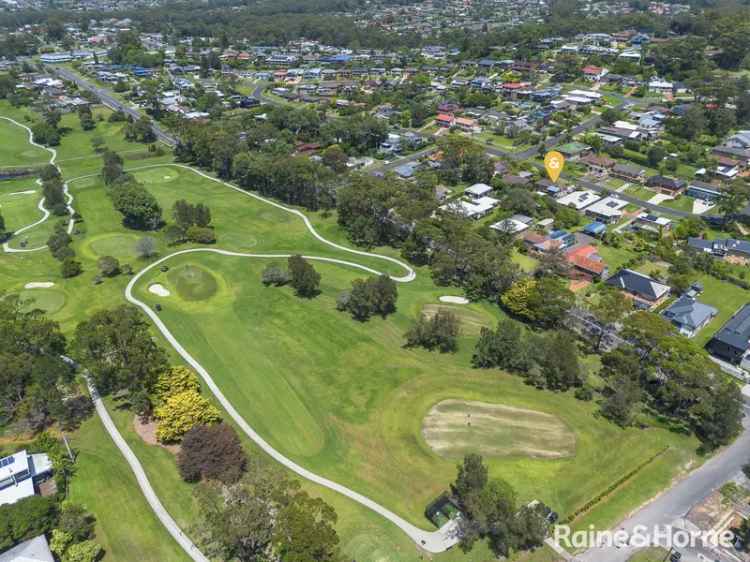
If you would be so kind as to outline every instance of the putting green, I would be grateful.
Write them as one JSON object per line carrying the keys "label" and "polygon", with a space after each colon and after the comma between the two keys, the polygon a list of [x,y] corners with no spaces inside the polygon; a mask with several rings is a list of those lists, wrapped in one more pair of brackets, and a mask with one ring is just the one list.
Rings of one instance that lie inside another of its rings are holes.
{"label": "putting green", "polygon": [[49,314],[53,314],[62,309],[66,301],[66,297],[63,291],[52,288],[25,289],[18,293],[21,301],[30,301],[22,308],[26,311],[40,309]]}
{"label": "putting green", "polygon": [[168,271],[167,278],[170,284],[181,298],[187,301],[201,301],[206,300],[215,295],[218,289],[218,283],[216,278],[212,273],[201,267],[193,264],[185,264]]}
{"label": "putting green", "polygon": [[423,422],[423,436],[430,447],[441,456],[449,458],[460,458],[469,453],[479,453],[488,457],[523,456],[538,458],[559,458],[572,456],[575,452],[575,434],[556,416],[538,411],[497,404],[459,400],[444,400],[433,406]]}
{"label": "putting green", "polygon": [[124,259],[131,260],[137,258],[136,249],[136,245],[139,239],[137,235],[126,233],[115,233],[97,236],[90,239],[85,243],[85,249],[96,257],[108,256],[112,256],[119,259]]}

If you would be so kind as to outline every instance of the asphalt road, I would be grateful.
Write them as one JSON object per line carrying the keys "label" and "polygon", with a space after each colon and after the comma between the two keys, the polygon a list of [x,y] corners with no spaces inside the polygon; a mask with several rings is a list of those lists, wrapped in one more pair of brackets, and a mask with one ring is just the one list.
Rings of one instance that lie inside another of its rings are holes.
{"label": "asphalt road", "polygon": [[[632,534],[634,527],[641,525],[650,530],[657,526],[661,528],[670,526],[676,529],[682,527],[682,519],[691,508],[740,472],[742,466],[750,460],[750,408],[747,404],[748,387],[742,390],[746,397],[745,416],[743,423],[743,432],[733,443],[675,485],[621,523],[617,528]],[[614,547],[590,549],[575,558],[581,562],[625,562],[637,549],[627,546],[619,549]],[[701,560],[699,550],[680,549],[684,560]]]}
{"label": "asphalt road", "polygon": [[[76,83],[79,88],[90,91],[97,95],[103,104],[116,111],[121,111],[135,119],[141,118],[141,112],[131,107],[124,104],[118,100],[106,89],[99,87],[75,73],[65,68],[58,67],[53,70],[62,79]],[[157,139],[171,147],[178,145],[178,139],[174,136],[162,130],[156,122],[152,122],[152,129]]]}

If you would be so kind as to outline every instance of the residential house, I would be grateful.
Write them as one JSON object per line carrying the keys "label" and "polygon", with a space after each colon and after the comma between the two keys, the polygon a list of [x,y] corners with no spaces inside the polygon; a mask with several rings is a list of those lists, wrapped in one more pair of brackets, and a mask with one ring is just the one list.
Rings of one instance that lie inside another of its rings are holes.
{"label": "residential house", "polygon": [[557,146],[557,151],[561,153],[565,158],[571,161],[575,161],[591,152],[591,147],[581,143],[575,142],[571,142],[558,147]]}
{"label": "residential house", "polygon": [[456,118],[452,114],[442,113],[437,115],[435,122],[438,126],[448,128],[453,126]]}
{"label": "residential house", "polygon": [[529,229],[533,222],[532,218],[525,215],[518,214],[492,224],[490,228],[503,233],[519,234]]}
{"label": "residential house", "polygon": [[592,204],[585,209],[585,214],[599,222],[606,224],[614,223],[620,220],[623,214],[623,209],[628,205],[627,201],[618,198],[614,196],[609,196]]}
{"label": "residential house", "polygon": [[726,260],[733,263],[746,264],[750,263],[750,242],[748,241],[728,238],[728,239],[707,240],[702,238],[689,237],[688,242],[688,246],[694,250],[701,251]]}
{"label": "residential house", "polygon": [[455,117],[453,125],[466,132],[480,132],[481,130],[478,124],[476,119],[469,118],[463,117]]}
{"label": "residential house", "polygon": [[683,295],[669,306],[662,314],[662,315],[676,327],[682,335],[691,338],[718,314],[718,310],[711,306],[702,303],[698,301],[693,297],[687,295]]}
{"label": "residential house", "polygon": [[595,221],[584,226],[583,231],[584,234],[597,238],[601,237],[606,233],[607,229],[607,225],[603,223]]}
{"label": "residential house", "polygon": [[671,229],[672,223],[671,219],[644,212],[639,215],[633,223],[634,227],[640,230],[651,232],[658,234],[665,232]]}
{"label": "residential house", "polygon": [[730,158],[738,162],[739,167],[747,168],[750,164],[750,149],[738,148],[727,146],[718,146],[713,148],[711,152],[712,156],[719,158],[724,157]]}
{"label": "residential house", "polygon": [[614,275],[607,279],[606,283],[619,289],[629,295],[633,300],[635,308],[646,309],[652,309],[660,305],[668,296],[670,292],[670,287],[644,274],[628,269],[623,268]]}
{"label": "residential house", "polygon": [[594,280],[605,278],[608,272],[607,265],[599,255],[595,246],[591,245],[582,245],[572,249],[566,254],[566,258],[572,267],[570,274],[576,278],[586,278]]}
{"label": "residential house", "polygon": [[588,154],[580,159],[580,162],[585,165],[590,172],[599,175],[605,175],[616,165],[616,161],[604,155]]}
{"label": "residential house", "polygon": [[646,186],[651,188],[661,193],[669,195],[674,197],[677,196],[683,192],[687,183],[680,179],[659,175],[649,177],[646,181]]}
{"label": "residential house", "polygon": [[726,140],[725,145],[732,148],[746,149],[750,149],[750,130],[741,130],[731,136]]}
{"label": "residential house", "polygon": [[576,244],[577,240],[575,234],[562,230],[554,230],[546,234],[539,234],[534,232],[530,232],[525,235],[523,239],[524,243],[528,246],[531,251],[541,254],[548,252],[555,249],[564,250]]}
{"label": "residential house", "polygon": [[748,348],[750,348],[750,304],[746,304],[728,320],[709,342],[706,347],[711,354],[721,359],[742,367],[746,369],[750,368],[750,362],[747,356]]}
{"label": "residential house", "polygon": [[490,197],[480,197],[470,201],[462,199],[452,201],[440,207],[440,209],[453,212],[466,217],[477,220],[489,214],[501,201]]}
{"label": "residential house", "polygon": [[578,190],[567,194],[557,199],[559,204],[573,208],[577,210],[581,210],[586,207],[600,200],[601,198],[597,193],[592,190]]}
{"label": "residential house", "polygon": [[0,505],[11,504],[36,494],[36,484],[50,476],[52,472],[52,464],[47,454],[28,454],[25,449],[12,455],[0,459]]}
{"label": "residential house", "polygon": [[464,194],[473,199],[479,199],[490,194],[493,190],[492,186],[482,183],[477,183],[465,189]]}
{"label": "residential house", "polygon": [[717,200],[722,196],[720,189],[712,184],[695,180],[691,180],[688,184],[685,195],[696,199],[700,199],[708,202]]}
{"label": "residential house", "polygon": [[54,562],[55,560],[50,550],[46,537],[43,534],[23,542],[0,554],[0,562]]}
{"label": "residential house", "polygon": [[645,179],[645,170],[642,168],[636,165],[616,163],[611,172],[612,176],[634,183],[642,183]]}
{"label": "residential house", "polygon": [[608,72],[608,69],[592,65],[586,65],[582,70],[583,77],[587,80],[591,81],[596,82],[600,81]]}

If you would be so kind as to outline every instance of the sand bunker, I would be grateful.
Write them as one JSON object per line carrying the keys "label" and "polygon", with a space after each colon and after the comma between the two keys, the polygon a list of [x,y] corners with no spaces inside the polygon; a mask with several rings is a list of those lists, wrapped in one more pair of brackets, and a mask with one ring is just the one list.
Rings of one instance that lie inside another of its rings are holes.
{"label": "sand bunker", "polygon": [[56,284],[52,282],[29,282],[23,287],[26,289],[33,289],[50,288],[52,287]]}
{"label": "sand bunker", "polygon": [[469,300],[464,297],[456,296],[441,296],[439,298],[440,302],[456,304],[468,304]]}
{"label": "sand bunker", "polygon": [[165,287],[159,283],[155,283],[148,287],[149,292],[158,296],[163,297],[167,297],[171,294],[169,290]]}

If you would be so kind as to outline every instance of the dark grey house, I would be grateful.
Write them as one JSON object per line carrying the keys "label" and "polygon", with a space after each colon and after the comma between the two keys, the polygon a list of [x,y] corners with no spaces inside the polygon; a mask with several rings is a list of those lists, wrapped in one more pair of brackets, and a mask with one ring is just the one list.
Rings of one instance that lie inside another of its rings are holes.
{"label": "dark grey house", "polygon": [[632,296],[634,307],[642,309],[651,309],[659,305],[666,299],[670,292],[670,287],[644,274],[628,269],[622,269],[606,280],[606,284],[614,286]]}
{"label": "dark grey house", "polygon": [[745,360],[746,354],[750,345],[750,304],[746,304],[728,320],[709,342],[706,347],[712,355],[736,365],[742,365]]}

